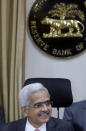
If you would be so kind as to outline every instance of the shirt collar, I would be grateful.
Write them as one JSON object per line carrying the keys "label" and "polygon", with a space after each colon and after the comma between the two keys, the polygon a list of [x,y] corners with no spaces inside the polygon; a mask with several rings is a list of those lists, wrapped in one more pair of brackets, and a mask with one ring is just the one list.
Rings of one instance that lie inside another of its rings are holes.
{"label": "shirt collar", "polygon": [[[33,126],[31,124],[28,120],[28,118],[26,122],[25,131],[31,130],[29,131],[34,131],[36,128]],[[41,131],[46,131],[46,123],[45,123],[38,128],[36,129],[39,129]]]}

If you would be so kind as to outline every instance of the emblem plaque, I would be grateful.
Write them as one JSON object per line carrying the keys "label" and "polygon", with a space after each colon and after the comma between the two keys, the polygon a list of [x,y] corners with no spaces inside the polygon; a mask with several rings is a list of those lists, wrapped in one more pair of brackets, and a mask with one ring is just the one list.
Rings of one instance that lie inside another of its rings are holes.
{"label": "emblem plaque", "polygon": [[40,49],[49,54],[53,56],[60,57],[68,57],[73,56],[78,54],[86,49],[86,1],[84,0],[44,0],[36,0],[32,6],[32,7],[29,13],[28,22],[28,27],[31,35],[35,43]]}

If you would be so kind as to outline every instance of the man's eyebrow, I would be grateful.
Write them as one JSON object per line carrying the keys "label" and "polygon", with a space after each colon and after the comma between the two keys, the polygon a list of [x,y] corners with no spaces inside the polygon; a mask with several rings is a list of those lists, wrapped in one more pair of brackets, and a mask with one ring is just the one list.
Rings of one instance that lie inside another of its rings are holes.
{"label": "man's eyebrow", "polygon": [[38,104],[50,101],[50,99],[42,102],[33,103],[35,104],[33,105]]}

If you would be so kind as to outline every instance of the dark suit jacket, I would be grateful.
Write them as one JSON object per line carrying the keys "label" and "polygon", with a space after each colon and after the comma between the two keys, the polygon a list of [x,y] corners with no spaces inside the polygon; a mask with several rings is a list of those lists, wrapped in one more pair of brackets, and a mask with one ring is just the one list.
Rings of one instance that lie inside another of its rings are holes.
{"label": "dark suit jacket", "polygon": [[1,126],[2,128],[5,123],[3,122],[5,122],[3,112],[2,108],[0,106],[0,131],[1,131]]}
{"label": "dark suit jacket", "polygon": [[69,121],[71,121],[76,127],[78,131],[81,130],[82,131],[86,131],[86,100],[84,101],[82,101],[74,103],[69,107],[66,108],[64,112],[64,116],[63,119]]}
{"label": "dark suit jacket", "polygon": [[0,108],[0,125],[5,122],[4,117],[3,111],[1,107]]}
{"label": "dark suit jacket", "polygon": [[[51,119],[47,122],[46,126],[47,124],[47,130],[45,131],[74,131],[73,127],[69,122],[57,119],[58,118],[49,118]],[[4,126],[2,130],[0,131],[25,131],[25,127],[27,118],[23,118],[25,119],[16,120],[18,121],[11,122]]]}

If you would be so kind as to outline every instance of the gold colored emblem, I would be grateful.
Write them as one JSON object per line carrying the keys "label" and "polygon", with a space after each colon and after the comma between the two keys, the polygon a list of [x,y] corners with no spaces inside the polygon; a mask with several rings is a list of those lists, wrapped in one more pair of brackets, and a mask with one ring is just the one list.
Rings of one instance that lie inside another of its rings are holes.
{"label": "gold colored emblem", "polygon": [[67,0],[36,0],[33,5],[29,14],[28,21],[28,25],[30,33],[35,43],[40,49],[49,54],[53,56],[60,57],[68,57],[73,56],[80,53],[81,52],[86,48],[86,0],[81,1],[83,0],[76,1],[72,0],[67,2]]}
{"label": "gold colored emblem", "polygon": [[[74,18],[76,14],[83,22],[85,19],[84,13],[80,10],[76,10],[78,7],[78,5],[74,4],[70,4],[66,6],[64,3],[59,3],[61,4],[56,4],[51,11],[48,12],[49,15],[50,13],[52,17],[60,17],[60,20],[52,18],[47,18],[49,17],[43,18],[44,19],[40,22],[43,24],[47,24],[50,25],[50,32],[48,34],[44,33],[43,34],[43,38],[49,38],[64,37],[83,37],[83,34],[82,34],[85,29],[85,27],[83,23],[77,20],[73,20],[69,19],[65,20],[66,17],[70,18],[68,17]],[[66,29],[65,33],[63,32],[62,34],[62,30],[65,30]]]}

